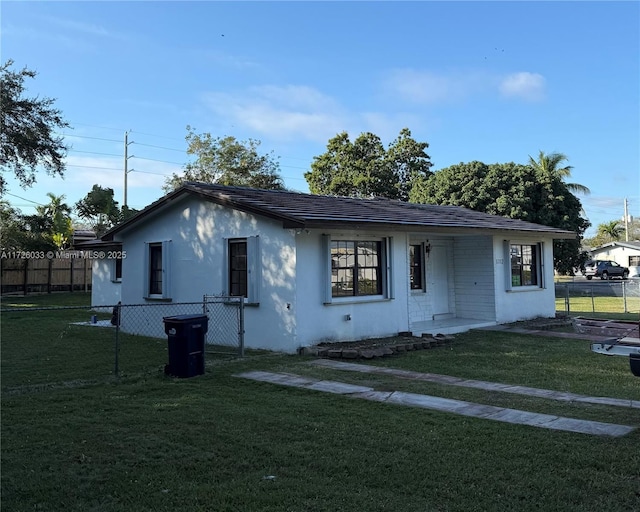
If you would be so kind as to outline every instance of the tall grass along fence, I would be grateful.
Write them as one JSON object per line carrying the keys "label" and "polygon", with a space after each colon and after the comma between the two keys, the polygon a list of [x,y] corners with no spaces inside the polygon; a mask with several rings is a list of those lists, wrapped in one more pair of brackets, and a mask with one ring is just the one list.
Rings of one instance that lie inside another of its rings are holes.
{"label": "tall grass along fence", "polygon": [[91,290],[92,264],[92,258],[83,258],[61,257],[59,258],[24,258],[20,259],[12,258],[0,258],[0,272],[1,294],[18,293],[22,294],[67,291],[87,291]]}
{"label": "tall grass along fence", "polygon": [[[3,387],[28,384],[41,385],[53,382],[96,379],[109,375],[124,375],[160,371],[168,361],[168,344],[164,318],[184,315],[206,315],[208,328],[205,338],[205,354],[220,354],[235,357],[244,355],[244,301],[237,297],[205,296],[201,302],[177,303],[118,304],[93,308],[85,306],[41,307],[22,307],[4,308],[0,311],[2,323],[3,366],[11,361],[12,373],[20,382],[3,382]],[[29,359],[23,366],[37,369],[29,375],[21,375],[19,369],[23,359]]]}
{"label": "tall grass along fence", "polygon": [[634,281],[578,282],[556,283],[555,288],[557,309],[569,315],[573,314],[604,313],[640,313],[640,280],[632,280]]}

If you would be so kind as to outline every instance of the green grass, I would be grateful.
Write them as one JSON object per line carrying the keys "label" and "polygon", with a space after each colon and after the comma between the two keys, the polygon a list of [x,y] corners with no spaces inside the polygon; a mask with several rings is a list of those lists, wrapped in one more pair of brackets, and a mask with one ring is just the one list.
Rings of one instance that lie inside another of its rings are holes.
{"label": "green grass", "polygon": [[[571,316],[588,316],[594,318],[605,318],[617,320],[623,320],[638,321],[640,310],[640,297],[627,297],[627,313],[625,313],[623,298],[619,297],[594,297],[593,303],[591,297],[570,297],[570,310],[569,312]],[[566,313],[565,297],[556,298],[556,311],[563,314]]]}
{"label": "green grass", "polygon": [[[366,401],[238,379],[233,374],[254,369],[288,372],[369,385],[378,389],[397,389],[581,418],[640,426],[640,410],[573,404],[377,376],[325,370],[310,366],[308,358],[259,352],[241,360],[208,359],[206,374],[189,380],[166,378],[161,370],[166,358],[164,343],[144,338],[123,345],[124,376],[117,380],[109,371],[112,347],[106,338],[103,354],[96,328],[72,329],[60,338],[61,327],[84,312],[69,311],[63,316],[49,312],[2,314],[2,510],[88,511],[353,511],[498,510],[627,511],[640,509],[640,431],[614,439],[533,428]],[[480,331],[457,336],[452,345],[376,361],[371,364],[596,395],[640,399],[640,380],[631,374],[626,358],[591,354],[588,342]]]}

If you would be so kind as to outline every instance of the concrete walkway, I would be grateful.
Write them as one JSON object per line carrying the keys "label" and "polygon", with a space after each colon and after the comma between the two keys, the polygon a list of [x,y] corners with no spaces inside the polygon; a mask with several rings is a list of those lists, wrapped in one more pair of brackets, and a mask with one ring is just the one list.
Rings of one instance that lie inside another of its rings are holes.
{"label": "concrete walkway", "polygon": [[619,437],[632,432],[636,428],[623,425],[576,419],[492,406],[419,394],[394,391],[377,391],[372,388],[340,382],[314,379],[293,374],[252,371],[234,375],[238,377],[263,382],[336,394],[373,401],[404,405],[509,423],[601,436]]}
{"label": "concrete walkway", "polygon": [[459,378],[445,375],[418,372],[354,363],[350,363],[333,360],[320,359],[311,362],[310,364],[333,369],[372,374],[381,374],[411,380],[417,380],[449,385],[530,396],[568,402],[575,402],[635,408],[640,409],[640,401],[603,397],[595,397],[565,392],[483,381]]}

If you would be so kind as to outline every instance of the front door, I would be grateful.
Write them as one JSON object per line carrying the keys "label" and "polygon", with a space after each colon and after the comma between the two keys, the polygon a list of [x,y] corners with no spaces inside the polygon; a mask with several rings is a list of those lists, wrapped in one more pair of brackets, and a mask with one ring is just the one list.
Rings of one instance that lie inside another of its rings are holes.
{"label": "front door", "polygon": [[441,315],[450,313],[449,302],[448,257],[448,251],[446,245],[432,245],[429,255],[430,264],[429,283],[428,290],[431,296],[433,315]]}

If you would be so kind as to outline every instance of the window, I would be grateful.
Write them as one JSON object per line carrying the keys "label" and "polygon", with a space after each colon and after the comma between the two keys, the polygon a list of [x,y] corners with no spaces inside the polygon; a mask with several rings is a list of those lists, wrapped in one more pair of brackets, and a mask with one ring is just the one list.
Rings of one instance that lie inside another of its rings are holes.
{"label": "window", "polygon": [[162,276],[163,272],[162,263],[162,245],[159,244],[149,245],[149,287],[148,291],[149,295],[162,295]]}
{"label": "window", "polygon": [[633,256],[629,256],[629,266],[640,266],[640,255],[635,255]]}
{"label": "window", "polygon": [[164,242],[145,243],[145,256],[143,276],[144,280],[144,293],[146,298],[155,299],[165,299],[170,300],[170,241],[162,241]]}
{"label": "window", "polygon": [[413,290],[420,290],[424,289],[424,283],[423,278],[424,272],[423,244],[413,244],[409,246],[409,262],[410,284],[410,288]]}
{"label": "window", "polygon": [[114,281],[121,281],[122,279],[122,258],[118,258],[114,260]]}
{"label": "window", "polygon": [[376,295],[382,294],[382,241],[360,241],[332,240],[330,249],[331,257],[331,297],[346,297]]}
{"label": "window", "polygon": [[538,245],[510,244],[511,287],[530,286],[535,286],[540,285],[540,274],[538,250]]}
{"label": "window", "polygon": [[248,281],[247,276],[247,244],[246,240],[229,240],[229,292],[231,296],[236,296],[247,297],[247,285]]}
{"label": "window", "polygon": [[250,236],[245,238],[226,239],[224,262],[225,273],[223,277],[226,287],[226,293],[231,296],[244,297],[246,304],[255,306],[259,305],[259,298],[262,279],[262,263],[259,242],[259,236]]}

